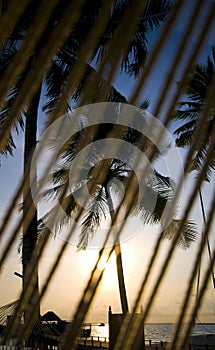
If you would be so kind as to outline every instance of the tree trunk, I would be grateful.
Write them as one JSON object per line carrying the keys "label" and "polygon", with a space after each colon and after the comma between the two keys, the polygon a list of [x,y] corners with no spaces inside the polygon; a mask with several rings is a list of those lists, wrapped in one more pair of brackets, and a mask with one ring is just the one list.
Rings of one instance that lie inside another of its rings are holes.
{"label": "tree trunk", "polygon": [[[207,223],[205,209],[202,193],[200,187],[199,189],[199,195],[201,207],[203,220],[203,228],[204,226],[203,233],[206,226],[206,221]],[[210,263],[212,260],[212,255],[209,240],[208,235],[206,239],[206,240],[208,252]],[[213,287],[215,290],[215,276],[213,267],[211,264],[211,274]]]}
{"label": "tree trunk", "polygon": [[126,290],[125,285],[122,260],[121,250],[121,246],[119,240],[115,245],[116,262],[118,279],[119,289],[121,302],[122,312],[124,314],[128,313],[129,309],[128,308],[128,303]]}
{"label": "tree trunk", "polygon": [[[22,253],[23,275],[23,290],[27,289],[27,283],[29,276],[28,270],[31,263],[32,255],[36,248],[37,240],[37,208],[33,205],[33,210],[34,214],[30,222],[27,222],[26,215],[29,209],[33,202],[31,191],[30,180],[30,172],[32,156],[36,146],[37,130],[37,121],[39,102],[40,100],[41,86],[34,97],[30,106],[27,111],[26,116],[25,134],[24,155],[24,176],[27,180],[26,186],[24,187],[23,194],[23,244]],[[38,271],[38,267],[36,267],[34,275],[32,277],[32,288],[34,291],[33,298],[29,295],[26,300],[28,304],[27,310],[25,312],[25,318],[28,319],[28,310],[30,310],[35,298],[39,297]],[[40,315],[40,308],[38,303],[36,310],[34,321],[38,320]],[[36,186],[37,179],[36,176],[36,169],[35,171],[34,186]],[[30,300],[27,299],[30,297]]]}
{"label": "tree trunk", "polygon": [[[120,295],[121,304],[122,312],[124,315],[128,313],[129,310],[128,305],[127,295],[125,285],[123,267],[122,260],[121,247],[120,242],[118,238],[116,239],[116,235],[115,233],[115,229],[113,226],[112,231],[113,229],[114,240],[117,239],[116,240],[115,244],[115,245],[116,265],[117,269],[118,282]],[[111,219],[112,225],[114,224],[115,218],[115,212],[113,208],[113,203],[111,197],[108,193],[108,191],[106,191],[106,195],[108,196],[108,201]]]}

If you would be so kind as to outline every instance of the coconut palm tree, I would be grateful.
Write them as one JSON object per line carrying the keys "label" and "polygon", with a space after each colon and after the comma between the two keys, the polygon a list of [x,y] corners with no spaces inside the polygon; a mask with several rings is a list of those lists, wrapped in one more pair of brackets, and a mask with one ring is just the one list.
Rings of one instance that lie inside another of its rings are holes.
{"label": "coconut palm tree", "polygon": [[[214,142],[214,138],[213,131],[215,119],[215,111],[214,104],[207,109],[207,100],[209,89],[214,78],[215,70],[215,48],[211,47],[211,55],[207,57],[207,60],[205,64],[199,63],[195,64],[190,74],[187,85],[184,92],[184,96],[183,100],[179,102],[179,106],[173,116],[175,120],[183,122],[174,132],[176,136],[176,146],[184,148],[191,147],[194,141],[195,128],[199,119],[203,117],[204,119],[204,134],[200,146],[195,151],[193,155],[191,171],[201,172],[205,162],[209,146]],[[214,156],[209,164],[206,172],[205,181],[210,181],[212,173],[215,168],[215,158]],[[203,198],[201,190],[199,188],[199,196],[203,221],[204,226],[206,223],[206,216]],[[207,237],[207,244],[209,257],[211,260],[211,254],[209,241]],[[211,270],[213,287],[215,286],[215,281],[213,269]],[[199,273],[200,275],[200,268]]]}
{"label": "coconut palm tree", "polygon": [[[97,231],[101,228],[105,220],[109,219],[114,241],[119,288],[122,311],[124,315],[129,311],[124,278],[120,240],[119,233],[116,228],[117,220],[116,197],[121,198],[121,204],[125,219],[131,215],[139,216],[145,224],[159,224],[163,219],[163,213],[172,197],[174,185],[171,179],[161,174],[153,168],[149,171],[143,171],[144,164],[139,164],[140,160],[137,156],[135,145],[146,155],[149,154],[152,147],[152,142],[138,131],[131,127],[119,125],[116,119],[116,124],[107,124],[103,123],[96,128],[90,125],[86,114],[83,119],[78,121],[82,126],[81,131],[72,136],[63,146],[59,153],[56,164],[56,170],[52,175],[53,181],[43,192],[41,198],[49,198],[61,199],[61,207],[64,209],[56,214],[56,205],[39,221],[39,229],[41,233],[48,222],[54,217],[54,230],[59,233],[66,224],[70,223],[71,217],[81,223],[81,230],[79,238],[78,249],[86,249],[90,241],[94,239]],[[177,244],[187,249],[195,239],[196,235],[195,225],[187,220]],[[164,238],[169,239],[173,238],[180,222],[174,218],[162,232]],[[83,143],[85,147],[91,144],[90,150],[86,150],[74,165],[74,161],[81,151]],[[71,180],[69,187],[64,198],[60,197],[70,175]],[[136,119],[141,126],[147,128],[144,116]],[[111,138],[112,146],[103,143],[106,138]],[[114,145],[113,138],[121,141],[120,147]],[[115,111],[111,109],[112,113],[117,113],[119,107],[117,103]],[[155,159],[160,156],[160,152],[156,149]],[[75,171],[71,179],[70,170]],[[54,145],[57,141],[54,136]],[[87,189],[89,196],[85,194]],[[73,118],[71,123],[75,123]],[[142,175],[138,177],[137,173]]]}
{"label": "coconut palm tree", "polygon": [[[194,66],[187,83],[184,93],[184,99],[178,103],[179,106],[173,117],[176,120],[182,121],[182,124],[173,132],[176,136],[176,145],[183,148],[192,146],[195,127],[198,120],[203,113],[206,113],[206,99],[209,87],[211,85],[215,70],[215,48],[212,46],[212,55],[207,57],[207,63],[203,64],[198,63]],[[191,170],[195,170],[200,171],[204,162],[210,142],[213,142],[213,137],[212,132],[215,119],[215,115],[214,106],[212,106],[205,116],[205,133],[201,144],[199,148],[194,151],[192,163],[193,165]],[[215,168],[215,159],[214,157],[208,168],[206,176],[206,180],[210,180],[211,173]]]}
{"label": "coconut palm tree", "polygon": [[[47,25],[42,34],[36,43],[34,49],[29,56],[25,67],[18,77],[8,92],[6,99],[6,107],[3,108],[0,115],[0,138],[5,141],[0,151],[1,154],[12,153],[15,147],[13,135],[14,130],[18,132],[20,127],[25,129],[24,175],[28,174],[31,161],[32,154],[36,145],[38,116],[41,99],[41,91],[45,90],[46,97],[45,110],[50,112],[54,107],[56,102],[60,98],[63,84],[67,77],[77,58],[77,53],[84,43],[88,33],[98,16],[103,2],[99,0],[93,1],[87,0],[82,8],[79,19],[69,35],[67,40],[52,59],[50,66],[44,74],[32,100],[27,105],[23,106],[22,112],[13,119],[12,127],[9,136],[5,136],[5,132],[8,128],[8,116],[12,107],[16,100],[27,76],[31,74],[34,70],[39,54],[46,44],[47,38],[58,23],[62,20],[61,16],[64,9],[68,6],[67,0],[58,2],[54,9]],[[167,0],[159,1],[148,1],[143,12],[140,21],[134,34],[132,35],[130,45],[126,52],[121,51],[121,67],[122,71],[137,75],[144,68],[143,63],[147,53],[147,33],[157,27],[167,19],[171,6],[171,2]],[[40,3],[32,0],[13,31],[1,50],[0,55],[0,75],[3,76],[10,68],[10,64],[15,56],[21,49]],[[129,1],[117,1],[114,6],[110,7],[109,21],[103,36],[100,39],[96,48],[89,55],[88,70],[83,80],[77,85],[75,91],[71,92],[70,99],[74,98],[77,101],[80,94],[81,88],[88,74],[94,68],[89,65],[97,59],[97,64],[106,52],[109,43],[117,29],[125,10],[129,5]],[[26,276],[26,270],[36,246],[37,236],[37,212],[35,207],[33,218],[30,223],[26,224],[25,219],[23,226],[23,246],[22,251],[23,273],[23,286],[25,290],[27,281]],[[26,191],[24,194],[23,209],[24,217],[30,206],[33,203],[30,190],[29,181],[26,185]],[[114,89],[110,89],[112,94],[108,93],[107,99],[125,102],[125,98]],[[38,285],[37,276],[35,276],[35,289],[38,290]],[[7,6],[3,1],[2,6],[3,11]],[[101,84],[97,83],[100,89]]]}

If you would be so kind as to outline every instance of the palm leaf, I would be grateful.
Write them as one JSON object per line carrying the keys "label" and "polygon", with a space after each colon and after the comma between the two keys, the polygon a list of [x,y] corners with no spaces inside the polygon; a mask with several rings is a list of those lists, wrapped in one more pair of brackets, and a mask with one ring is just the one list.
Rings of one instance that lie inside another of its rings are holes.
{"label": "palm leaf", "polygon": [[142,19],[152,31],[155,28],[159,28],[161,23],[166,21],[172,7],[172,1],[163,1],[155,0],[151,0],[147,2]]}
{"label": "palm leaf", "polygon": [[145,98],[142,102],[138,104],[138,107],[141,109],[145,110],[149,107],[150,103],[150,102],[149,98]]}
{"label": "palm leaf", "polygon": [[176,138],[176,143],[177,147],[182,147],[191,146],[193,141],[193,130],[189,130],[184,132],[182,132],[184,133],[179,136],[181,137]]}
{"label": "palm leaf", "polygon": [[75,220],[77,216],[78,216],[80,212],[84,211],[84,209],[80,207],[78,203],[74,194],[75,193],[71,193],[65,197],[60,203],[61,209],[59,212],[58,208],[59,210],[59,204],[54,205],[51,210],[50,210],[42,217],[38,220],[38,235],[39,235],[43,234],[44,230],[47,226],[52,228],[54,232],[54,234],[61,231],[63,227],[64,227],[71,222],[71,217]]}
{"label": "palm leaf", "polygon": [[185,123],[181,126],[176,129],[178,130],[175,130],[174,134],[176,134],[180,136],[183,135],[184,132],[188,132],[189,131],[193,132],[194,128],[195,128],[196,122],[195,120],[191,120]]}
{"label": "palm leaf", "polygon": [[[7,154],[13,155],[13,151],[16,147],[14,140],[14,132],[19,135],[20,130],[23,130],[24,128],[23,115],[20,113],[14,121],[12,126],[11,131],[8,136],[5,140],[5,142],[3,146],[0,150],[0,154],[8,155]],[[0,112],[0,138],[3,138],[3,134],[2,134],[1,130],[3,131],[7,125],[8,121],[7,117],[13,105],[15,100],[18,93],[18,85],[16,88],[12,90],[8,99],[6,107]]]}
{"label": "palm leaf", "polygon": [[94,194],[94,197],[91,203],[83,221],[82,222],[82,230],[80,234],[79,241],[77,247],[79,249],[86,249],[87,246],[90,240],[92,240],[96,232],[100,227],[101,221],[106,218],[107,204],[107,203],[103,188],[101,187],[98,191],[98,192]]}
{"label": "palm leaf", "polygon": [[155,170],[148,179],[144,189],[143,197],[139,201],[137,205],[137,210],[133,213],[140,215],[140,216],[144,223],[150,224],[154,224],[160,222],[163,213],[166,207],[168,200],[172,199],[173,193],[173,187],[174,185],[171,179],[160,174]]}
{"label": "palm leaf", "polygon": [[[8,121],[8,115],[16,99],[19,92],[20,87],[21,87],[25,77],[20,77],[13,88],[11,88],[8,94],[6,99],[6,103],[3,107],[0,112],[0,138],[4,138],[2,133],[6,126]],[[5,145],[0,150],[0,154],[8,155],[7,154],[13,155],[13,150],[16,148],[13,133],[19,134],[20,128],[23,129],[24,127],[23,117],[20,113],[14,121],[12,126],[11,131],[8,137],[5,141]],[[7,43],[0,52],[0,77],[4,75],[6,71],[10,69],[11,60],[12,60],[17,52],[17,49],[13,40],[11,44]],[[27,70],[26,73],[27,75]]]}
{"label": "palm leaf", "polygon": [[[206,64],[196,64],[191,72],[185,92],[187,99],[179,103],[179,109],[175,113],[173,117],[174,119],[185,120],[184,124],[178,127],[173,133],[177,135],[176,142],[176,146],[181,147],[192,146],[195,127],[199,118],[203,116],[208,89],[211,83],[215,73],[215,56],[214,54],[215,50],[212,46],[212,58],[208,57]],[[205,135],[199,148],[200,149],[195,150],[192,161],[193,164],[191,170],[201,171],[203,165],[206,157],[209,146],[213,140],[213,135],[211,135],[215,119],[214,105],[210,110],[207,116],[205,116]],[[214,168],[215,161],[213,157],[208,167],[206,173],[205,180],[209,181]]]}
{"label": "palm leaf", "polygon": [[46,200],[55,199],[59,198],[59,197],[61,194],[63,190],[64,186],[62,183],[61,185],[57,185],[53,186],[50,188],[46,189],[43,191],[42,192],[40,196],[40,200]]}
{"label": "palm leaf", "polygon": [[[143,9],[142,15],[136,29],[131,38],[130,43],[126,51],[122,55],[121,66],[121,70],[130,74],[136,76],[142,72],[144,68],[144,64],[146,60],[147,56],[147,33],[155,28],[158,28],[161,24],[167,20],[169,12],[172,6],[172,2],[165,0],[160,1],[156,0],[149,0],[146,5]],[[95,57],[97,57],[97,63],[106,55],[108,48],[110,40],[119,29],[119,21],[123,18],[126,9],[129,5],[129,1],[116,1],[112,12],[111,13],[111,17],[103,36],[99,42],[97,47],[95,51]]]}
{"label": "palm leaf", "polygon": [[178,231],[181,224],[181,220],[175,219],[167,226],[167,228],[162,232],[163,238],[164,239],[166,239],[170,240],[174,238],[175,234],[178,234],[178,240],[177,242],[178,246],[184,249],[188,249],[193,242],[195,242],[198,236],[198,231],[197,231],[195,223],[191,221],[187,220],[184,224],[179,233]]}

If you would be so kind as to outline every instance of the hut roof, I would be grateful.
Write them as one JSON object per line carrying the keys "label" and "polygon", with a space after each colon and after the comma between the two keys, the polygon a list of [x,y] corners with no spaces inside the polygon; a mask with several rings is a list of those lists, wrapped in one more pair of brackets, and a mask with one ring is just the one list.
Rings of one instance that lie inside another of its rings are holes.
{"label": "hut roof", "polygon": [[61,321],[60,317],[53,312],[53,311],[49,311],[42,316],[42,321],[50,321],[48,322],[53,321],[59,321],[57,322]]}

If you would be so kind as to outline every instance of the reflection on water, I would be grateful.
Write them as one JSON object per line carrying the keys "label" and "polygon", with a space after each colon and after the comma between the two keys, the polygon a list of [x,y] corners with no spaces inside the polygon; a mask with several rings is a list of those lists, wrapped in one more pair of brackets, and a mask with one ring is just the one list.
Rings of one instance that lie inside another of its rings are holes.
{"label": "reflection on water", "polygon": [[[147,340],[151,340],[156,342],[165,341],[163,342],[170,340],[171,334],[173,330],[174,325],[170,323],[166,323],[158,324],[151,323],[145,325],[145,339]],[[194,327],[192,334],[198,335],[215,333],[215,324],[196,324]],[[109,329],[108,324],[105,324],[105,326],[92,326],[91,335],[94,336],[105,337],[109,337]]]}

